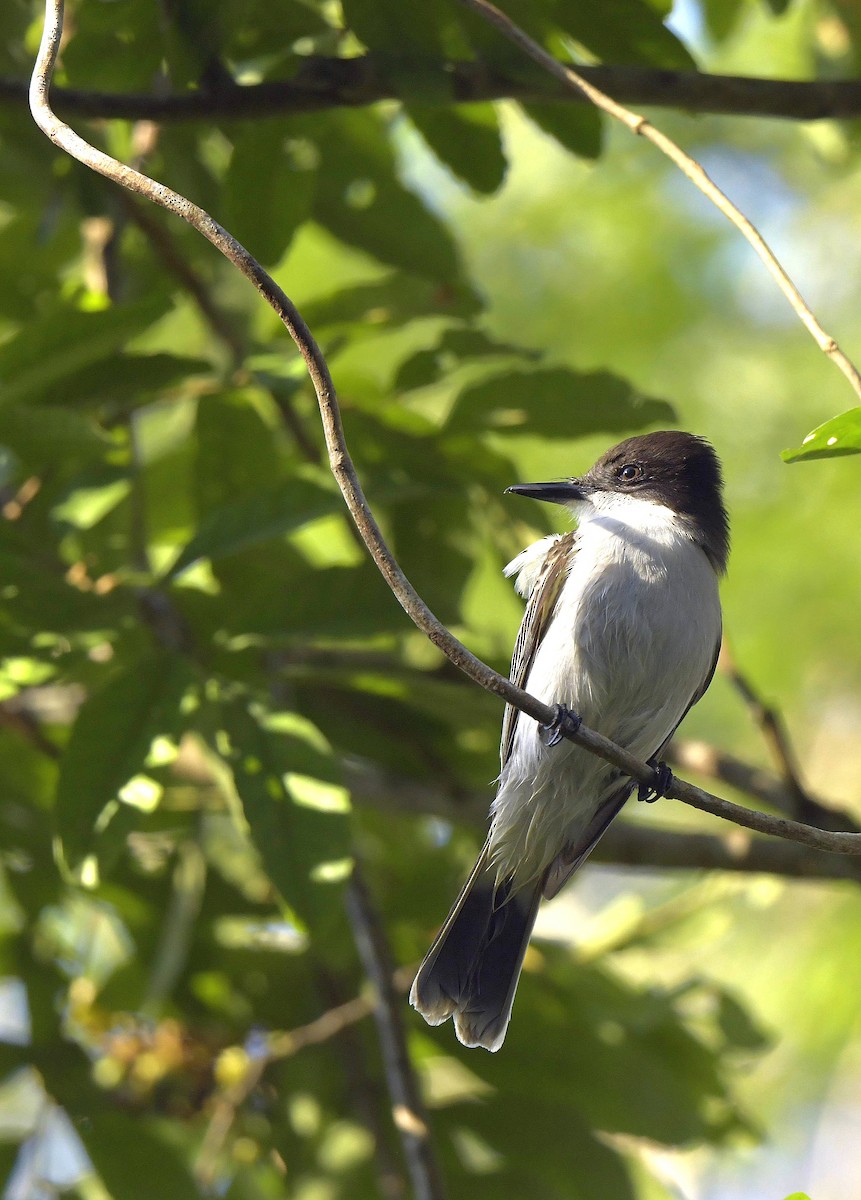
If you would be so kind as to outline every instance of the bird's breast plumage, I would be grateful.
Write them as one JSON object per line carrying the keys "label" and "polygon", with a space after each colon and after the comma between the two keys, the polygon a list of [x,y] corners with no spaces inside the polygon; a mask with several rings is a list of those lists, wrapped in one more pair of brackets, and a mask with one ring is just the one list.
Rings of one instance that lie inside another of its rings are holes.
{"label": "bird's breast plumage", "polygon": [[[587,512],[564,552],[564,562],[549,573],[526,551],[521,559],[532,577],[532,592],[524,621],[540,628],[534,645],[520,646],[522,686],[544,702],[566,704],[580,715],[586,724],[645,759],[658,752],[709,681],[720,640],[721,622],[716,576],[707,556],[666,509],[641,503],[632,513]],[[491,852],[501,877],[515,870],[524,881],[541,873],[566,846],[578,844],[603,804],[619,789],[620,775],[613,767],[569,742],[548,748],[540,740],[535,722],[518,714],[509,730],[508,749],[492,811]],[[547,586],[548,577],[553,580],[552,611],[536,621],[536,610],[548,607],[537,590]],[[542,560],[561,553],[559,539],[546,540]]]}

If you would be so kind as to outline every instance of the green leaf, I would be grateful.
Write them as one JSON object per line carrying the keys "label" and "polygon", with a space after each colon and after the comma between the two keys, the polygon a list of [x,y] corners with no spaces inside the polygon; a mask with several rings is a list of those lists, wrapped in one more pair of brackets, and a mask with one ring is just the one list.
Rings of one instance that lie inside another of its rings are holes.
{"label": "green leaf", "polygon": [[405,360],[398,369],[394,385],[395,391],[401,392],[425,386],[444,377],[463,362],[499,356],[517,356],[528,359],[541,356],[510,343],[497,341],[479,329],[457,326],[447,328],[432,347],[418,351]]}
{"label": "green leaf", "polygon": [[401,0],[341,0],[346,23],[369,49],[389,52],[395,61],[445,58],[447,46],[456,29],[448,5],[427,2],[417,5],[404,5]]}
{"label": "green leaf", "polygon": [[217,747],[231,774],[251,836],[268,877],[295,915],[309,928],[319,930],[340,914],[340,886],[349,874],[350,826],[348,795],[338,783],[339,771],[322,736],[306,721],[290,713],[269,718],[240,699],[222,704]]}
{"label": "green leaf", "polygon": [[55,402],[63,397],[63,384],[67,375],[110,357],[115,376],[122,376],[120,350],[129,338],[143,331],[167,309],[167,298],[157,296],[131,305],[117,305],[100,312],[84,312],[66,305],[56,305],[39,320],[28,324],[14,337],[0,347],[0,405],[49,399]]}
{"label": "green leaf", "polygon": [[601,154],[603,125],[599,111],[590,104],[560,103],[547,102],[543,104],[529,103],[521,106],[527,117],[545,133],[551,136],[566,149],[581,157],[595,159]]}
{"label": "green leaf", "polygon": [[293,531],[341,509],[343,502],[337,493],[301,479],[292,479],[212,509],[205,514],[194,537],[184,547],[166,575],[167,580],[174,578],[193,563],[203,558],[214,561]]}
{"label": "green leaf", "polygon": [[126,600],[117,593],[102,596],[80,590],[67,582],[64,565],[50,561],[45,554],[23,554],[0,546],[0,576],[3,580],[3,595],[0,607],[0,628],[9,628],[21,633],[60,633],[67,637],[84,630],[101,631],[112,628],[126,608]]}
{"label": "green leaf", "polygon": [[131,490],[131,480],[126,470],[105,465],[89,469],[76,476],[69,486],[61,491],[50,512],[54,519],[80,529],[90,529],[97,525],[128,496]]}
{"label": "green leaf", "polygon": [[678,38],[663,22],[659,13],[645,0],[615,0],[610,6],[602,0],[559,0],[554,7],[554,15],[564,33],[573,37],[606,62],[638,64],[695,71],[696,64],[690,53]]}
{"label": "green leaf", "polygon": [[164,31],[152,6],[124,3],[117,10],[95,5],[82,10],[70,31],[71,35],[63,54],[63,68],[71,85],[106,91],[122,91],[145,90],[161,65],[161,46]]}
{"label": "green leaf", "polygon": [[94,829],[107,804],[116,799],[121,788],[143,768],[154,739],[161,735],[177,736],[182,724],[181,704],[194,678],[187,660],[174,653],[156,650],[120,667],[81,707],[60,762],[56,799],[58,829],[68,864],[74,867],[94,846]]}
{"label": "green leaf", "polygon": [[71,369],[64,376],[59,397],[65,405],[76,404],[90,406],[110,400],[114,411],[128,411],[145,403],[155,394],[178,385],[190,377],[210,373],[213,367],[206,360],[163,353],[143,354],[124,352],[118,370],[118,360],[114,355],[87,364],[79,369]]}
{"label": "green leaf", "polygon": [[166,1124],[166,1136],[160,1136],[160,1124],[142,1113],[96,1112],[88,1115],[81,1128],[85,1146],[98,1173],[111,1195],[124,1200],[152,1200],[156,1178],[158,1196],[164,1200],[189,1200],[201,1194],[187,1160],[177,1149]]}
{"label": "green leaf", "polygon": [[320,299],[313,299],[303,306],[303,314],[310,327],[315,330],[365,323],[371,329],[405,325],[416,318],[428,316],[446,316],[464,318],[476,315],[482,308],[475,293],[463,284],[452,282],[444,286],[399,272],[389,275],[378,281],[346,287]]}
{"label": "green leaf", "polygon": [[816,428],[806,436],[800,446],[782,452],[782,458],[787,462],[826,458],[857,453],[861,452],[861,407],[855,407],[833,418]]}
{"label": "green leaf", "polygon": [[373,110],[350,110],[307,118],[308,133],[315,139],[320,155],[320,174],[327,184],[316,191],[313,215],[344,243],[357,247],[380,261],[447,285],[458,284],[461,273],[458,255],[450,232],[417,195],[407,189],[397,178],[396,164],[383,121]]}
{"label": "green leaf", "polygon": [[731,1047],[743,1050],[761,1052],[769,1047],[771,1041],[758,1026],[744,1006],[730,993],[722,989],[718,993],[717,1025]]}
{"label": "green leaf", "polygon": [[452,173],[475,191],[484,194],[493,194],[501,185],[505,178],[507,163],[502,144],[496,112],[492,104],[469,104],[456,108],[407,106],[410,118],[434,154]]}
{"label": "green leaf", "polygon": [[744,0],[703,0],[703,15],[710,35],[717,41],[722,41],[729,36],[738,23],[743,13],[748,11],[747,5]]}
{"label": "green leaf", "polygon": [[0,444],[10,447],[22,460],[39,466],[83,458],[100,458],[116,443],[96,425],[95,421],[74,411],[52,405],[16,406],[0,406]]}
{"label": "green leaf", "polygon": [[570,437],[597,431],[618,432],[658,422],[671,422],[674,418],[673,409],[666,402],[641,396],[626,380],[607,372],[578,373],[565,367],[515,371],[489,378],[464,389],[458,397],[445,429],[445,434],[487,431],[502,434],[533,434]]}
{"label": "green leaf", "polygon": [[316,180],[316,152],[313,146],[291,140],[282,121],[255,121],[243,123],[236,132],[232,157],[224,179],[226,226],[262,263],[273,264],[284,256],[297,229],[309,214]]}

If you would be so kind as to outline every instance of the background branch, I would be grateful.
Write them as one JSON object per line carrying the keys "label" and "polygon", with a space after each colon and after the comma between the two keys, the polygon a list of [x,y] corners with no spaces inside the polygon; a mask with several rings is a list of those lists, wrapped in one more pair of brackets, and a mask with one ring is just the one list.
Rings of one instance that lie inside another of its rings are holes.
{"label": "background branch", "polygon": [[[310,56],[302,59],[292,79],[214,89],[204,83],[196,90],[183,94],[109,93],[57,87],[54,93],[56,108],[68,117],[157,121],[162,123],[293,115],[345,107],[361,107],[387,100],[413,101],[401,82],[387,80],[385,65],[372,53],[349,58]],[[627,104],[663,107],[690,112],[782,118],[793,120],[852,119],[861,115],[861,83],[857,80],[825,80],[801,81],[712,74],[632,66],[598,65],[577,68],[584,80]],[[534,79],[516,78],[477,61],[424,62],[423,68],[434,81],[429,93],[437,104],[445,105],[509,99],[525,103],[587,103],[586,97],[537,72]],[[26,82],[0,78],[0,103],[23,106],[28,98]]]}
{"label": "background branch", "polygon": [[[644,869],[721,870],[754,873],[760,872],[792,878],[861,880],[861,861],[848,857],[829,855],[791,842],[753,837],[737,828],[713,835],[675,831],[628,820],[623,816],[611,825],[590,856],[590,862]],[[444,788],[394,775],[367,764],[350,763],[345,778],[354,803],[393,813],[426,815],[482,829],[486,822],[490,795],[484,791],[457,795]],[[752,794],[778,805],[786,798],[780,779],[727,756],[704,743],[675,743],[672,760],[689,765],[691,769],[708,776],[710,762],[716,769],[715,777],[738,788],[745,777],[756,781],[757,790]]]}
{"label": "background branch", "polygon": [[393,964],[387,938],[358,864],[355,864],[347,890],[347,910],[360,960],[375,992],[374,1013],[378,1029],[385,1073],[392,1104],[392,1117],[401,1139],[416,1200],[443,1200],[445,1191],[431,1136],[427,1113],[406,1045],[406,1036],[400,1016],[402,1005],[393,981]]}

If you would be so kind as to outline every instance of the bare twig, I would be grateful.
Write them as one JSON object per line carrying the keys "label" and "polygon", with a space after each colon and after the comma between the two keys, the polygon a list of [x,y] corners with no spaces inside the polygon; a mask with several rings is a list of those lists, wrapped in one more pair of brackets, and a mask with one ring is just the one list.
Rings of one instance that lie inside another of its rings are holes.
{"label": "bare twig", "polygon": [[385,1074],[392,1104],[393,1120],[400,1136],[416,1200],[444,1200],[445,1190],[431,1135],[427,1113],[406,1045],[406,1036],[400,1014],[401,1004],[392,980],[393,970],[388,942],[361,871],[356,863],[347,890],[347,909],[357,949],[365,972],[375,991],[374,1013],[378,1029]]}
{"label": "bare twig", "polygon": [[778,839],[757,837],[736,829],[718,836],[678,832],[623,820],[616,820],[590,855],[591,862],[642,869],[714,870],[741,873],[760,873],[789,878],[827,880],[851,880],[861,883],[861,861],[845,856],[828,855]]}
{"label": "bare twig", "polygon": [[[470,679],[543,725],[551,724],[557,711],[516,686],[475,656],[445,628],[412,587],[388,547],[365,496],[347,447],[332,379],[320,349],[292,301],[244,247],[205,212],[184,197],[91,146],[53,113],[49,100],[49,89],[62,31],[63,0],[46,0],[46,23],[31,83],[30,98],[34,120],[55,145],[97,172],[184,219],[213,244],[254,286],[283,322],[303,358],[319,404],[331,469],[354,521],[372,557],[399,603],[420,630]],[[861,855],[861,834],[828,832],[786,819],[748,810],[677,779],[667,791],[667,796],[750,829],[836,853]],[[598,733],[581,725],[577,730],[566,730],[564,736],[614,765],[637,782],[653,785],[659,781],[653,769]],[[462,0],[483,10],[478,0]],[[563,73],[567,70],[549,59]]]}
{"label": "bare twig", "polygon": [[822,824],[821,818],[827,811],[823,806],[814,801],[801,781],[798,763],[781,716],[774,707],[766,704],[746,675],[739,668],[725,644],[722,648],[719,665],[743,700],[760,731],[782,777],[791,802],[790,815],[799,820]]}
{"label": "bare twig", "polygon": [[[362,994],[327,1010],[312,1021],[295,1029],[270,1035],[263,1053],[250,1060],[241,1078],[225,1090],[216,1103],[203,1137],[196,1165],[196,1177],[207,1187],[214,1181],[218,1158],[241,1107],[261,1081],[268,1067],[274,1063],[289,1058],[307,1048],[326,1043],[372,1015],[377,1001],[372,994]],[[407,993],[416,970],[415,964],[400,968],[392,975],[391,986],[399,993]]]}
{"label": "bare twig", "polygon": [[740,232],[764,264],[800,320],[822,350],[840,369],[857,395],[861,398],[861,374],[840,348],[834,338],[824,330],[792,281],[757,229],[714,182],[699,163],[681,149],[678,145],[641,115],[626,108],[587,80],[583,73],[561,63],[548,53],[488,0],[461,0],[462,4],[483,17],[526,54],[560,81],[582,93],[598,108],[622,124],[631,132],[649,141],[677,166],[680,170]]}
{"label": "bare twig", "polygon": [[[135,120],[146,119],[163,123],[278,116],[372,105],[390,99],[409,103],[413,98],[375,54],[371,53],[348,58],[309,56],[293,60],[298,69],[288,79],[217,89],[203,84],[183,94],[111,93],[57,87],[54,94],[57,109],[70,117]],[[853,119],[861,115],[861,82],[852,79],[800,81],[714,74],[649,67],[600,64],[578,68],[584,79],[624,103],[668,108],[691,112],[781,118],[791,120]],[[442,61],[423,63],[423,72],[434,72],[434,87],[425,91],[435,102],[446,105],[510,99],[523,103],[588,103],[586,97],[537,72],[533,80],[492,67],[483,61]],[[0,104],[27,104],[27,86],[24,81],[0,78]]]}
{"label": "bare twig", "polygon": [[[755,766],[701,740],[677,739],[672,742],[668,750],[668,760],[684,770],[722,782],[760,802],[794,818],[798,817],[796,792],[784,779],[761,767]],[[834,831],[861,832],[858,822],[851,814],[807,792],[807,801],[816,815],[816,827]]]}
{"label": "bare twig", "polygon": [[[353,1025],[343,1027],[340,1037],[342,1051],[340,1058],[344,1072],[350,1107],[373,1139],[375,1170],[379,1200],[403,1200],[410,1194],[406,1172],[393,1141],[387,1115],[388,1110],[386,1084],[378,1078],[378,1072],[371,1069],[369,1057],[372,1050]],[[318,964],[315,973],[317,985],[326,1004],[331,1007],[344,1002],[345,981]]]}

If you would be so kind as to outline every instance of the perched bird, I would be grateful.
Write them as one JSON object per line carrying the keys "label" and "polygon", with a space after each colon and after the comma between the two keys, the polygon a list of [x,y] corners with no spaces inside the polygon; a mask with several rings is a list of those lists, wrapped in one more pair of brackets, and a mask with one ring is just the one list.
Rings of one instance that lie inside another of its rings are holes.
{"label": "perched bird", "polygon": [[[719,460],[708,442],[685,432],[662,431],[631,438],[609,449],[582,478],[509,487],[508,492],[568,506],[578,522],[575,532],[543,538],[523,551],[505,569],[528,602],[514,650],[511,679],[564,716],[566,710],[641,759],[655,761],[690,708],[703,696],[713,676],[722,637],[718,582],[726,567],[730,541]],[[500,774],[486,841],[471,874],[417,974],[409,997],[414,1007],[434,1026],[452,1017],[461,1043],[497,1051],[504,1040],[524,955],[542,896],[550,899],[585,860],[635,787],[620,770],[508,706],[503,719]]]}

